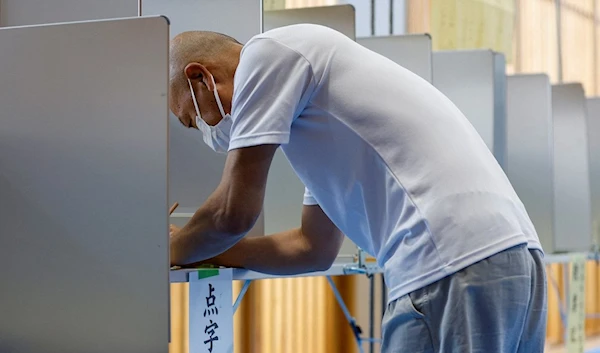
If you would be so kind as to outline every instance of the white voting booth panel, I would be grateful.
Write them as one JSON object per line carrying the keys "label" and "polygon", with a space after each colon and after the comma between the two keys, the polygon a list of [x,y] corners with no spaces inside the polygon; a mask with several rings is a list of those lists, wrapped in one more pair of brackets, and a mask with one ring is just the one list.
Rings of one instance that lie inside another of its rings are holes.
{"label": "white voting booth panel", "polygon": [[555,252],[553,219],[554,215],[553,156],[553,135],[551,86],[548,76],[544,74],[534,74],[530,75],[507,76],[507,154],[505,170],[512,184],[523,203],[536,229],[544,250],[548,253]]}
{"label": "white voting booth panel", "polygon": [[384,56],[409,70],[423,78],[429,82],[432,82],[432,44],[431,37],[427,34],[415,34],[411,35],[404,35],[376,37],[358,38],[357,42],[367,48]]}
{"label": "white voting booth panel", "polygon": [[272,29],[295,24],[308,23],[326,26],[334,29],[355,40],[355,11],[353,5],[336,5],[334,6],[312,7],[293,9],[266,11],[264,13],[264,19],[263,28],[265,32]]}
{"label": "white voting booth panel", "polygon": [[593,238],[596,244],[600,244],[600,98],[591,98],[587,100],[587,125],[588,133],[589,155],[590,180],[591,194],[592,222],[592,232]]}
{"label": "white voting booth panel", "polygon": [[591,233],[591,215],[589,169],[585,98],[582,84],[561,84],[552,86],[552,101],[554,133],[554,195],[555,251],[568,252],[589,251],[592,244]]}
{"label": "white voting booth panel", "polygon": [[118,18],[139,16],[139,0],[104,0],[100,1],[80,0],[0,0],[0,26],[19,26],[74,21]]}
{"label": "white voting booth panel", "polygon": [[505,60],[503,55],[489,50],[461,50],[459,51],[442,51],[433,53],[433,84],[459,108],[479,133],[502,167],[505,165],[506,143],[506,89]]}
{"label": "white voting booth panel", "polygon": [[197,30],[219,32],[230,36],[242,43],[247,42],[250,38],[260,33],[262,26],[262,0],[168,0],[141,0],[141,15],[164,15],[168,17],[171,23],[171,38],[183,32]]}
{"label": "white voting booth panel", "polygon": [[[298,178],[281,150],[278,150],[274,157],[270,170],[264,203],[265,223],[265,234],[271,234],[300,226],[304,189],[304,185]],[[264,11],[264,31],[294,24],[309,23],[323,25],[339,31],[350,38],[355,39],[355,20],[354,7],[350,5],[330,6],[283,10]],[[356,247],[347,237],[340,251],[340,255],[352,255],[356,253]]]}
{"label": "white voting booth panel", "polygon": [[[216,153],[206,146],[202,139],[201,131],[185,128],[171,112],[169,120],[170,135],[169,142],[169,195],[170,203],[178,202],[180,206],[173,215],[171,222],[181,227],[215,189],[220,181],[225,160],[225,155]],[[173,0],[169,1],[159,0],[142,0],[141,10],[143,15],[165,15],[171,20],[171,38],[185,31],[202,30],[219,32],[233,37],[241,43],[247,42],[251,37],[260,33],[262,24],[262,0],[247,0],[243,1],[235,0]],[[264,234],[262,215],[250,235]],[[223,21],[223,14],[227,14],[227,20]]]}
{"label": "white voting booth panel", "polygon": [[151,17],[0,29],[0,130],[0,282],[0,352],[25,353],[166,352],[168,348],[169,302],[168,272],[167,131],[168,44],[169,36],[168,20],[162,17]]}

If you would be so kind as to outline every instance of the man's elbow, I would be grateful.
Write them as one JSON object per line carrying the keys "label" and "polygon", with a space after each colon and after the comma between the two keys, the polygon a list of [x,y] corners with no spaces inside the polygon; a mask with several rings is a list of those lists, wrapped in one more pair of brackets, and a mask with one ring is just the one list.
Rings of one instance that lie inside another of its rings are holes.
{"label": "man's elbow", "polygon": [[313,257],[313,271],[325,271],[331,268],[338,254],[337,252],[331,251],[328,249],[324,249],[326,250],[321,249],[321,251],[317,251],[317,255]]}
{"label": "man's elbow", "polygon": [[215,221],[217,229],[222,233],[235,237],[241,237],[248,233],[254,226],[259,215],[254,212],[242,211],[236,212],[220,212]]}
{"label": "man's elbow", "polygon": [[315,264],[314,271],[317,272],[322,271],[326,271],[330,269],[333,264],[334,261],[333,260],[329,261],[330,260],[326,261],[321,260]]}

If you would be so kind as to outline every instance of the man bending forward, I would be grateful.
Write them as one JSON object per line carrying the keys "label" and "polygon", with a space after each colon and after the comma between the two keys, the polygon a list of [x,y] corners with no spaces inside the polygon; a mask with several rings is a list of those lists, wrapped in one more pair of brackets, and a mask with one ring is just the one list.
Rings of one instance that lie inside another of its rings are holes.
{"label": "man bending forward", "polygon": [[[328,269],[338,253],[344,234],[377,259],[389,290],[389,301],[383,323],[382,352],[505,353],[512,352],[543,353],[546,323],[546,282],[540,242],[524,207],[499,165],[471,124],[453,103],[426,81],[402,67],[326,27],[305,24],[283,27],[255,36],[244,47],[228,36],[209,32],[186,32],[173,39],[171,47],[171,109],[185,126],[200,130],[207,145],[217,152],[228,153],[221,183],[183,229],[171,228],[171,264],[184,265],[208,260],[215,264],[246,268],[270,274],[291,274]],[[275,151],[280,146],[306,188],[301,227],[266,237],[244,238],[261,212],[269,168]]]}

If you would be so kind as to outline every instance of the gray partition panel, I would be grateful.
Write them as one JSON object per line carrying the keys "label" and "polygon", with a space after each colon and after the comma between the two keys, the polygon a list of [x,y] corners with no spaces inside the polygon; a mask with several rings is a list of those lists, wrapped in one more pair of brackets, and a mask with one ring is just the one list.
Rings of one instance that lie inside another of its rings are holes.
{"label": "gray partition panel", "polygon": [[0,353],[99,353],[114,352],[135,353],[168,352],[169,303],[168,266],[167,142],[168,24],[164,17],[152,17],[0,29],[0,150],[0,346]]}
{"label": "gray partition panel", "polygon": [[0,26],[17,26],[63,22],[130,17],[139,16],[139,0],[104,0],[100,1],[94,0],[0,0]]}
{"label": "gray partition panel", "polygon": [[554,162],[555,218],[555,247],[557,251],[589,251],[591,246],[591,215],[589,171],[585,100],[583,88],[580,84],[562,84],[552,86],[552,99],[554,134]]}
{"label": "gray partition panel", "polygon": [[[216,153],[206,146],[199,131],[185,128],[172,113],[169,119],[170,130],[169,171],[169,193],[170,203],[177,202],[181,204],[171,222],[182,226],[214,190],[220,181],[226,155]],[[262,26],[262,0],[173,0],[169,1],[159,0],[142,0],[141,10],[143,15],[165,15],[171,20],[171,38],[185,31],[198,30],[205,30],[219,32],[232,36],[242,43],[247,42],[251,37],[260,33]],[[252,235],[264,234],[262,216],[252,231]],[[227,14],[227,18],[223,21],[223,14]]]}
{"label": "gray partition panel", "polygon": [[412,35],[404,35],[376,37],[358,38],[357,42],[365,47],[386,57],[423,78],[429,82],[432,82],[432,44],[431,37],[427,34],[414,34]]}
{"label": "gray partition panel", "polygon": [[506,89],[505,60],[503,55],[489,50],[466,50],[462,51],[442,51],[433,53],[433,82],[435,86],[456,104],[458,108],[462,111],[479,133],[502,167],[505,167],[506,143]]}
{"label": "gray partition panel", "polygon": [[548,76],[544,74],[533,74],[531,75],[517,75],[507,77],[507,145],[506,172],[517,193],[524,204],[529,215],[534,224],[543,247],[547,253],[555,252],[553,219],[554,215],[553,156],[552,100],[551,87]]}
{"label": "gray partition panel", "polygon": [[262,26],[262,0],[168,0],[141,0],[141,15],[165,15],[171,20],[171,38],[185,31],[198,30],[214,31],[228,35],[243,43],[261,32]]}
{"label": "gray partition panel", "polygon": [[264,32],[276,28],[294,24],[307,23],[323,25],[334,29],[355,40],[355,13],[353,5],[337,5],[333,6],[311,7],[294,9],[267,11],[264,14]]}
{"label": "gray partition panel", "polygon": [[589,152],[591,199],[592,217],[592,223],[593,227],[592,232],[594,241],[596,245],[600,244],[600,98],[592,98],[587,100],[587,120]]}
{"label": "gray partition panel", "polygon": [[[216,153],[206,146],[199,131],[185,128],[172,113],[169,120],[170,127],[169,174],[169,197],[171,203],[178,202],[180,206],[177,212],[195,212],[214,190],[220,181],[226,155]],[[232,36],[242,43],[247,42],[251,37],[261,32],[262,0],[239,1],[235,0],[173,0],[169,1],[157,0],[142,0],[141,10],[143,15],[165,15],[171,20],[171,38],[185,31],[198,30],[205,30],[219,32]],[[227,14],[227,20],[223,20],[222,14]]]}

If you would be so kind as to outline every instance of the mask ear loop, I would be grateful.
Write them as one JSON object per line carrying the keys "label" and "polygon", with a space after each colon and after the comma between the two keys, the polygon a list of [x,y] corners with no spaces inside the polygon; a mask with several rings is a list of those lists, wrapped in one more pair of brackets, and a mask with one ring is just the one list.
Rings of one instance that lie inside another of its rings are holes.
{"label": "mask ear loop", "polygon": [[211,77],[213,84],[214,88],[213,92],[219,109],[223,118],[225,118],[226,115],[223,108],[218,92],[217,93],[216,83],[213,75],[211,73]]}
{"label": "mask ear loop", "polygon": [[198,105],[193,87],[190,79],[188,77],[188,82],[190,89],[192,98],[196,111],[198,118],[202,119]]}

